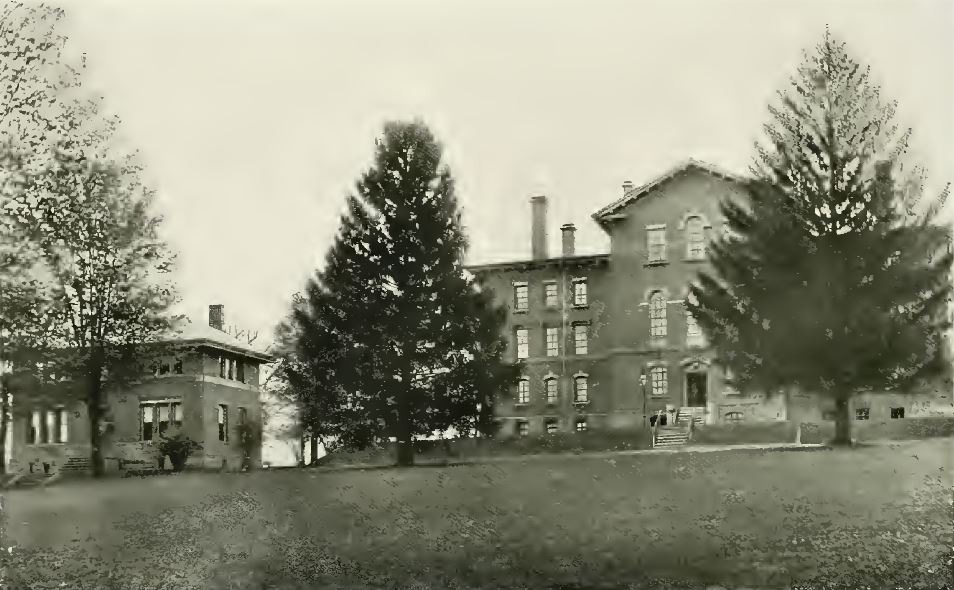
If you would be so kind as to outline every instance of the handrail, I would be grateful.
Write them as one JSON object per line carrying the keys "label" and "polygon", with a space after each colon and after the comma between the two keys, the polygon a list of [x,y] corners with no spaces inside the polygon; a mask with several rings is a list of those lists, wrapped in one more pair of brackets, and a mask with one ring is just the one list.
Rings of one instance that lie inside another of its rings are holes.
{"label": "handrail", "polygon": [[653,423],[651,427],[651,447],[655,447],[657,435],[660,424],[659,413],[658,409],[655,413],[656,419]]}

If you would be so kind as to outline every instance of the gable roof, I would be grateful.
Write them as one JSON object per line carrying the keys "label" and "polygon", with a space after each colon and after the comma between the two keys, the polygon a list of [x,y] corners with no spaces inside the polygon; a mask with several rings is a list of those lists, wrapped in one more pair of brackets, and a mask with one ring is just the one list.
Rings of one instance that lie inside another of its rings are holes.
{"label": "gable roof", "polygon": [[606,217],[618,211],[629,204],[651,192],[667,181],[682,173],[695,169],[714,176],[735,182],[742,182],[744,178],[723,170],[711,164],[690,158],[680,163],[647,183],[629,190],[618,200],[602,208],[592,215],[593,219],[599,223],[604,222]]}

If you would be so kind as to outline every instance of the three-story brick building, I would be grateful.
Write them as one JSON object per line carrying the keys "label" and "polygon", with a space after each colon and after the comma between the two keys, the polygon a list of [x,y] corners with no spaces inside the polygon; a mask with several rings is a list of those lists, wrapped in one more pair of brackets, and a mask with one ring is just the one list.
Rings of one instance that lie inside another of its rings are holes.
{"label": "three-story brick building", "polygon": [[725,227],[718,208],[723,198],[741,194],[739,178],[692,159],[639,187],[624,182],[621,198],[593,214],[593,219],[610,237],[610,250],[606,254],[576,256],[573,224],[563,225],[562,255],[550,258],[547,253],[547,201],[543,195],[532,198],[531,259],[469,267],[472,273],[481,275],[509,310],[507,330],[511,343],[512,360],[522,367],[521,379],[512,394],[501,400],[498,413],[504,435],[592,429],[649,427],[649,416],[665,412],[669,421],[678,417],[706,422],[786,419],[786,409],[783,397],[741,393],[725,385],[724,372],[714,364],[700,329],[686,310],[689,284],[706,263],[707,242]]}

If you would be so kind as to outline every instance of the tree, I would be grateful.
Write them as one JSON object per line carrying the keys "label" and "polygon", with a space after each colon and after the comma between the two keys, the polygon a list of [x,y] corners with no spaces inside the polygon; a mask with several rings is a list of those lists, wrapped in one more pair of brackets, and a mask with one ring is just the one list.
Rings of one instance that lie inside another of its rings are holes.
{"label": "tree", "polygon": [[442,160],[442,148],[422,122],[388,122],[376,150],[374,166],[362,176],[349,200],[336,241],[328,253],[324,268],[309,282],[280,334],[288,357],[285,370],[291,387],[300,398],[304,422],[312,435],[339,445],[363,447],[393,436],[397,442],[397,462],[403,466],[414,463],[413,439],[455,426],[492,433],[494,398],[515,379],[514,369],[501,361],[506,344],[500,333],[505,313],[462,267],[466,246],[453,178]]}
{"label": "tree", "polygon": [[21,189],[27,175],[38,170],[48,155],[53,142],[67,127],[63,99],[64,93],[77,85],[79,69],[63,62],[62,53],[67,38],[57,33],[57,25],[64,15],[61,9],[42,4],[31,5],[20,2],[6,4],[0,11],[0,150],[0,290],[0,473],[5,469],[5,445],[13,376],[10,351],[31,335],[46,330],[40,316],[43,289],[34,276],[37,254],[3,217],[4,204]]}
{"label": "tree", "polygon": [[911,131],[899,133],[893,122],[896,103],[885,105],[869,75],[827,31],[813,55],[807,54],[788,92],[780,92],[781,105],[770,107],[773,121],[764,127],[772,146],[759,147],[751,181],[746,186],[747,199],[723,201],[722,208],[730,232],[711,247],[711,270],[700,273],[688,305],[715,348],[719,362],[733,371],[738,386],[770,393],[792,386],[833,398],[837,410],[835,444],[850,444],[850,401],[860,391],[910,390],[945,370],[940,339],[949,322],[944,309],[950,288],[951,253],[946,249],[949,233],[935,221],[948,189],[930,203],[921,203],[923,171],[906,172],[903,160]]}
{"label": "tree", "polygon": [[[103,473],[102,449],[103,423],[107,416],[106,391],[140,376],[147,357],[165,353],[161,341],[170,334],[174,319],[167,313],[176,298],[171,278],[172,255],[157,233],[161,218],[153,213],[153,194],[138,180],[142,169],[130,159],[120,162],[104,159],[102,139],[111,137],[114,126],[108,123],[93,134],[59,144],[45,168],[29,178],[25,184],[6,204],[7,220],[39,250],[43,283],[48,293],[43,312],[49,328],[22,345],[20,361],[39,360],[46,370],[66,378],[70,392],[86,402],[91,434],[91,465],[95,476]],[[36,363],[20,362],[24,369],[36,368]]]}

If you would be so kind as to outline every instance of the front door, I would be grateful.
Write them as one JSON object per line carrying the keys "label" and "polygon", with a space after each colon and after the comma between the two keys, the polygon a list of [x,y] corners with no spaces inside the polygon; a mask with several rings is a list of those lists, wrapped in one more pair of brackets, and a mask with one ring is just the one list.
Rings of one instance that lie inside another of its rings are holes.
{"label": "front door", "polygon": [[686,405],[689,407],[705,407],[707,399],[707,372],[688,372],[686,375]]}

